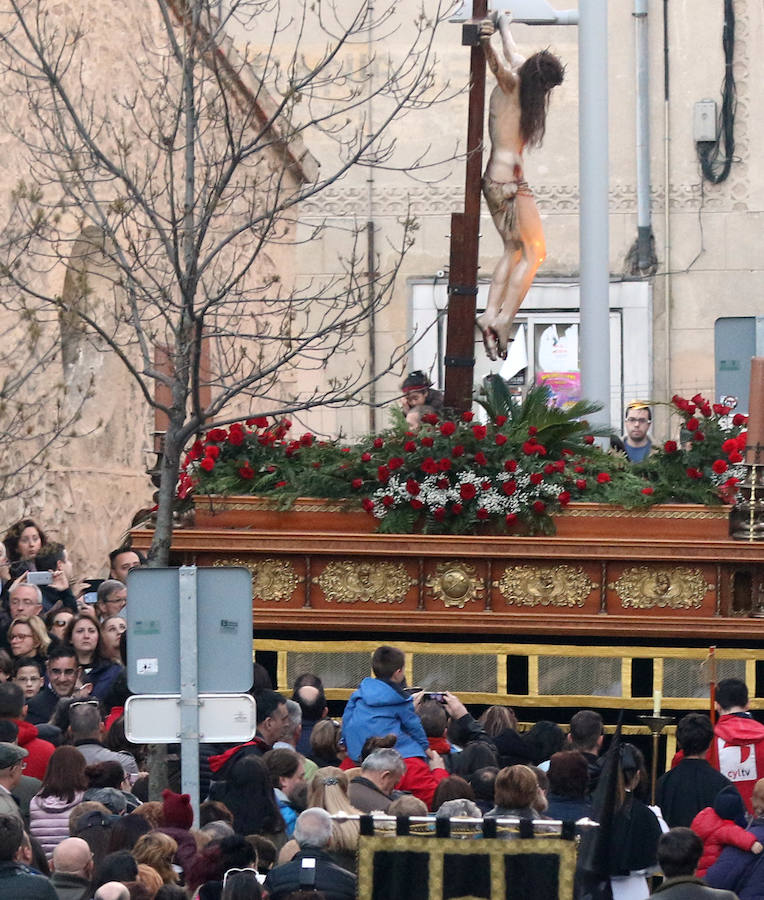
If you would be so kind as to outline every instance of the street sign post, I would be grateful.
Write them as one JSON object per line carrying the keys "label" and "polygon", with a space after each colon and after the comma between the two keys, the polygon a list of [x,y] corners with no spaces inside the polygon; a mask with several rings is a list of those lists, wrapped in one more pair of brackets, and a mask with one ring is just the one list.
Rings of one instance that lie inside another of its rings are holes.
{"label": "street sign post", "polygon": [[[251,575],[246,568],[201,568],[188,566],[175,569],[132,569],[128,576],[129,602],[127,606],[128,634],[127,670],[129,689],[138,695],[163,695],[173,708],[172,716],[168,706],[168,723],[163,723],[155,713],[145,711],[159,708],[159,701],[131,704],[134,721],[143,721],[145,740],[164,742],[167,734],[174,734],[172,740],[180,739],[182,789],[191,796],[195,820],[198,821],[199,785],[200,694],[240,694],[249,690],[253,679],[252,654],[252,602]],[[219,705],[214,699],[204,701],[207,711]],[[149,737],[154,725],[158,736]],[[171,719],[176,729],[166,727]],[[250,739],[254,731],[254,727],[245,739]],[[180,720],[177,728],[176,711]]]}

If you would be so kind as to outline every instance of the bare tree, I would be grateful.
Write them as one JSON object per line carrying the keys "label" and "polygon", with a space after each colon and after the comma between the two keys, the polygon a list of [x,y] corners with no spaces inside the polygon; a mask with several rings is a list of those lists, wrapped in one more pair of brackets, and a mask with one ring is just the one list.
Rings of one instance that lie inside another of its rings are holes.
{"label": "bare tree", "polygon": [[[329,405],[361,403],[380,372],[371,372],[353,355],[370,317],[388,304],[401,261],[412,242],[415,223],[407,217],[385,251],[385,266],[366,257],[365,223],[344,238],[345,252],[334,274],[302,285],[287,274],[300,243],[318,239],[325,223],[299,228],[299,204],[339,181],[354,166],[395,166],[422,174],[428,161],[404,158],[386,133],[397,118],[445,99],[450,88],[435,84],[432,41],[443,12],[435,0],[415,17],[406,11],[411,46],[397,61],[366,52],[372,5],[366,0],[280,3],[276,0],[134,0],[124,3],[125,52],[116,65],[93,66],[93,19],[102,15],[101,5],[83,6],[80,21],[71,21],[45,0],[9,0],[0,16],[0,61],[7,128],[15,136],[26,172],[4,238],[1,276],[8,296],[22,296],[38,316],[58,315],[67,358],[75,359],[78,342],[90,342],[119,357],[150,408],[163,415],[164,429],[155,534],[150,556],[156,564],[167,564],[175,490],[184,445],[204,427],[232,422],[244,413],[279,414]],[[374,12],[375,38],[397,26],[395,2]],[[326,39],[320,58],[303,58],[303,35],[318,28]],[[259,36],[258,46],[237,52],[229,36],[234,26]],[[307,149],[313,138],[334,148],[323,171]],[[315,371],[312,389],[297,391],[289,387],[289,373]],[[407,348],[401,345],[386,362],[385,371],[402,364]],[[8,111],[28,109],[21,121]],[[364,112],[374,101],[374,121]],[[69,290],[60,290],[65,271]]]}

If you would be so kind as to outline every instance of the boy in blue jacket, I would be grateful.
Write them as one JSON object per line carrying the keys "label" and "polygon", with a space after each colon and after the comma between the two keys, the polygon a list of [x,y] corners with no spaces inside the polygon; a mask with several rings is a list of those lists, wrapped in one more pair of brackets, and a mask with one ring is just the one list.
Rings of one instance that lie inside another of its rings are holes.
{"label": "boy in blue jacket", "polygon": [[412,696],[405,691],[404,654],[398,648],[384,645],[376,649],[372,658],[372,669],[375,676],[365,678],[347,702],[343,718],[342,733],[346,743],[349,756],[355,761],[360,762],[362,748],[368,738],[395,734],[397,738],[395,748],[405,758],[419,757],[426,760],[429,744],[420,719],[415,710]]}

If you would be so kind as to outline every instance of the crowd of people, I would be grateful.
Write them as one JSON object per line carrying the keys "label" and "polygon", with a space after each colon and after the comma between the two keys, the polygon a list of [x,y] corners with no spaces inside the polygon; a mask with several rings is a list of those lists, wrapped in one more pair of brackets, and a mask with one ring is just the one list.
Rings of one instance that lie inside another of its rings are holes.
{"label": "crowd of people", "polygon": [[697,712],[682,717],[676,730],[680,753],[657,783],[657,804],[650,807],[644,755],[627,742],[619,746],[614,791],[604,800],[603,720],[595,710],[578,710],[566,729],[544,720],[521,733],[512,709],[494,705],[475,718],[452,691],[429,693],[406,687],[404,653],[392,646],[379,646],[372,657],[372,676],[364,679],[346,703],[342,720],[331,717],[319,674],[300,675],[289,698],[274,690],[266,669],[254,663],[252,688],[257,704],[257,733],[241,746],[200,744],[201,806],[196,824],[189,797],[166,786],[160,799],[149,799],[146,748],[127,742],[124,729],[127,573],[144,562],[138,552],[122,547],[110,554],[108,578],[74,585],[65,547],[48,541],[36,523],[24,519],[6,534],[0,568],[3,590],[0,617],[0,804],[0,900],[126,900],[290,898],[353,898],[357,892],[356,859],[362,816],[405,817],[426,829],[437,819],[463,823],[459,836],[481,837],[481,822],[496,819],[499,837],[517,837],[519,820],[532,820],[538,832],[552,831],[562,822],[596,821],[609,801],[607,883],[614,900],[645,900],[652,875],[664,875],[654,892],[669,900],[764,896],[764,727],[749,714],[746,684],[730,678],[717,685],[718,723]]}

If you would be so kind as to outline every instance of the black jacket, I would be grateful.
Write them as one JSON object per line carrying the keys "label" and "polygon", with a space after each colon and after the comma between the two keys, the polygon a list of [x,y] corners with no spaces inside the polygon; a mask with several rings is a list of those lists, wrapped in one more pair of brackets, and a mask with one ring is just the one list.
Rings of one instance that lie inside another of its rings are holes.
{"label": "black jacket", "polygon": [[327,900],[355,900],[357,879],[353,874],[333,863],[328,853],[318,849],[305,847],[291,861],[276,867],[268,873],[264,886],[271,900],[284,900],[291,892],[301,889],[302,859],[315,859],[315,881],[310,884],[305,883],[308,890],[314,888],[324,894]]}

